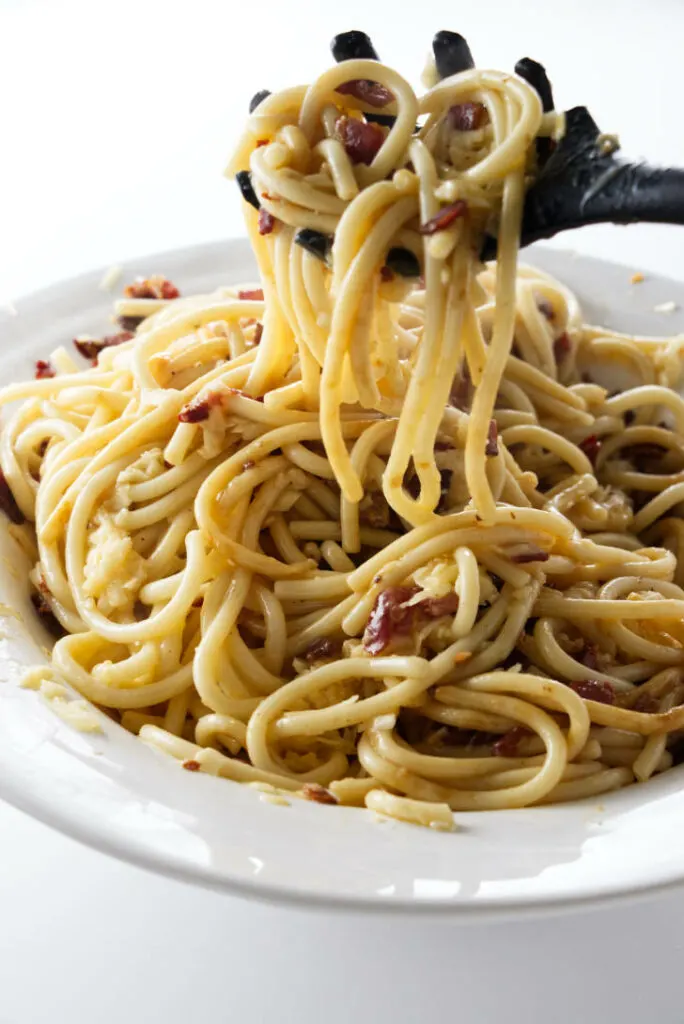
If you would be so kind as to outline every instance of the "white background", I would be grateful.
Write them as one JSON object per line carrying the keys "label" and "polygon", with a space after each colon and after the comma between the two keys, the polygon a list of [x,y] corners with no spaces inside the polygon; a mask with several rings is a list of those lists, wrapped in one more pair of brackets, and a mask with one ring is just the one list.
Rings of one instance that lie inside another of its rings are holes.
{"label": "white background", "polygon": [[[684,28],[684,4],[677,0],[490,1],[465,4],[435,0],[343,3],[174,0],[0,0],[0,302],[14,300],[36,287],[118,259],[238,234],[240,219],[236,190],[220,176],[253,92],[308,80],[327,65],[329,38],[353,26],[369,31],[383,57],[417,81],[432,33],[443,26],[465,33],[479,64],[506,68],[526,54],[547,63],[560,107],[587,103],[603,130],[619,132],[627,154],[684,166],[680,81]],[[681,1024],[684,1014],[680,991],[684,895],[566,917],[473,926],[306,913],[243,903],[151,876],[87,850],[0,804],[0,1024],[69,1024],[206,1020],[326,1022],[406,1022],[436,1020],[575,1023],[652,1021]],[[678,278],[684,273],[684,229],[647,227],[594,228],[563,244]]]}

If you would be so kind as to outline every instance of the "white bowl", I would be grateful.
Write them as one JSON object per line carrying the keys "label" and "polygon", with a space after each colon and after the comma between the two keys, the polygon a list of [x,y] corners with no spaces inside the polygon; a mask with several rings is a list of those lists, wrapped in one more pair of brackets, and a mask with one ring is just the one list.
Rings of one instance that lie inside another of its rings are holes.
{"label": "white bowl", "polygon": [[[457,815],[458,833],[444,834],[393,821],[380,822],[369,812],[292,800],[287,807],[264,802],[258,793],[225,780],[185,772],[102,715],[103,734],[81,734],[57,717],[39,695],[18,686],[23,669],[44,659],[44,638],[30,603],[25,563],[6,530],[4,518],[0,528],[0,769],[0,796],[30,814],[93,847],[154,870],[212,887],[258,897],[307,903],[438,911],[459,915],[551,908],[604,900],[679,884],[684,880],[684,774],[681,768],[599,799],[554,807]],[[98,289],[101,271],[52,287],[17,303],[18,315],[0,311],[0,382],[16,380],[32,374],[34,360],[80,333],[110,330],[111,296]],[[671,300],[684,302],[684,284],[653,279],[632,286],[629,269],[549,249],[538,249],[528,258],[555,274],[579,294],[588,320],[639,333],[669,334],[684,330],[684,314],[655,312],[654,306]],[[235,240],[137,260],[124,267],[125,278],[159,272],[171,277],[186,294],[256,277],[247,243]]]}

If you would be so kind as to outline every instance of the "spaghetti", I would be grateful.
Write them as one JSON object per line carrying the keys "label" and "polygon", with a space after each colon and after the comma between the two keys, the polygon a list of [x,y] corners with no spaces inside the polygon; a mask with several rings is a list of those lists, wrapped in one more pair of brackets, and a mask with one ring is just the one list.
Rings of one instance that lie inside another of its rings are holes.
{"label": "spaghetti", "polygon": [[[544,112],[537,91],[516,75],[471,69],[439,82],[419,98],[399,74],[376,61],[353,60],[326,71],[313,85],[266,96],[257,104],[231,166],[241,187],[261,284],[183,299],[162,279],[135,286],[116,308],[122,323],[136,334],[76,343],[95,364],[83,370],[64,349],[54,353],[35,381],[5,387],[2,403],[22,402],[7,419],[0,444],[1,469],[25,524],[11,528],[34,558],[32,582],[41,605],[63,628],[46,671],[187,768],[333,803],[352,804],[440,828],[451,826],[451,811],[511,808],[596,796],[671,767],[684,723],[684,402],[676,391],[683,338],[629,337],[583,324],[576,300],[560,283],[517,262],[522,200],[537,161],[536,141],[562,134],[563,116]],[[487,266],[478,260],[482,237],[497,228],[498,259]],[[618,368],[626,383],[620,394],[600,385]]]}

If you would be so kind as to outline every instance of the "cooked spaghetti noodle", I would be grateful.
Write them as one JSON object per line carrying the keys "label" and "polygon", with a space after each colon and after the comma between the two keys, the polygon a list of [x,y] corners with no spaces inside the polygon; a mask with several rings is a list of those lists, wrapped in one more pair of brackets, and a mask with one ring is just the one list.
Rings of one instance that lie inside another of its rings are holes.
{"label": "cooked spaghetti noodle", "polygon": [[[632,338],[583,324],[576,300],[557,281],[517,263],[523,197],[536,166],[536,139],[562,134],[563,117],[544,113],[536,90],[515,75],[473,69],[441,81],[419,98],[396,72],[374,61],[342,62],[309,86],[265,97],[252,114],[230,170],[239,175],[261,284],[184,299],[170,286],[135,290],[116,309],[125,324],[140,318],[134,337],[78,344],[96,363],[85,370],[61,349],[38,380],[4,388],[2,403],[22,399],[1,432],[1,469],[27,525],[12,528],[35,557],[31,583],[65,633],[54,645],[49,673],[187,768],[447,828],[451,811],[509,808],[595,796],[670,768],[684,720],[684,402],[676,392],[683,339]],[[490,266],[477,259],[484,233],[498,230],[498,257]],[[619,366],[626,388],[614,395],[599,382]],[[387,115],[384,128],[371,119],[377,106]]]}

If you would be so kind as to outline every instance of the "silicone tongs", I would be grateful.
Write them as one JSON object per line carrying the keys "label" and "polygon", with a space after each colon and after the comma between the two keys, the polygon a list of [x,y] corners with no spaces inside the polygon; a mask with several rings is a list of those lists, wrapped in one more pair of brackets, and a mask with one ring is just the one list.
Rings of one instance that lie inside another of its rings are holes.
{"label": "silicone tongs", "polygon": [[[684,170],[672,168],[660,169],[641,162],[632,163],[616,155],[617,144],[602,134],[586,107],[578,106],[565,112],[565,133],[557,144],[547,138],[537,139],[538,174],[525,196],[520,246],[551,237],[564,230],[602,222],[621,224],[644,222],[684,224]],[[438,76],[442,79],[474,67],[473,57],[465,38],[458,33],[439,31],[432,43]],[[336,61],[361,58],[379,60],[378,55],[369,37],[359,30],[336,35],[331,47]],[[552,90],[544,66],[529,58],[524,58],[515,65],[515,72],[538,91],[544,112],[554,110]],[[487,237],[481,254],[486,260],[496,254],[496,238]],[[392,116],[366,113],[366,119],[392,124]]]}

